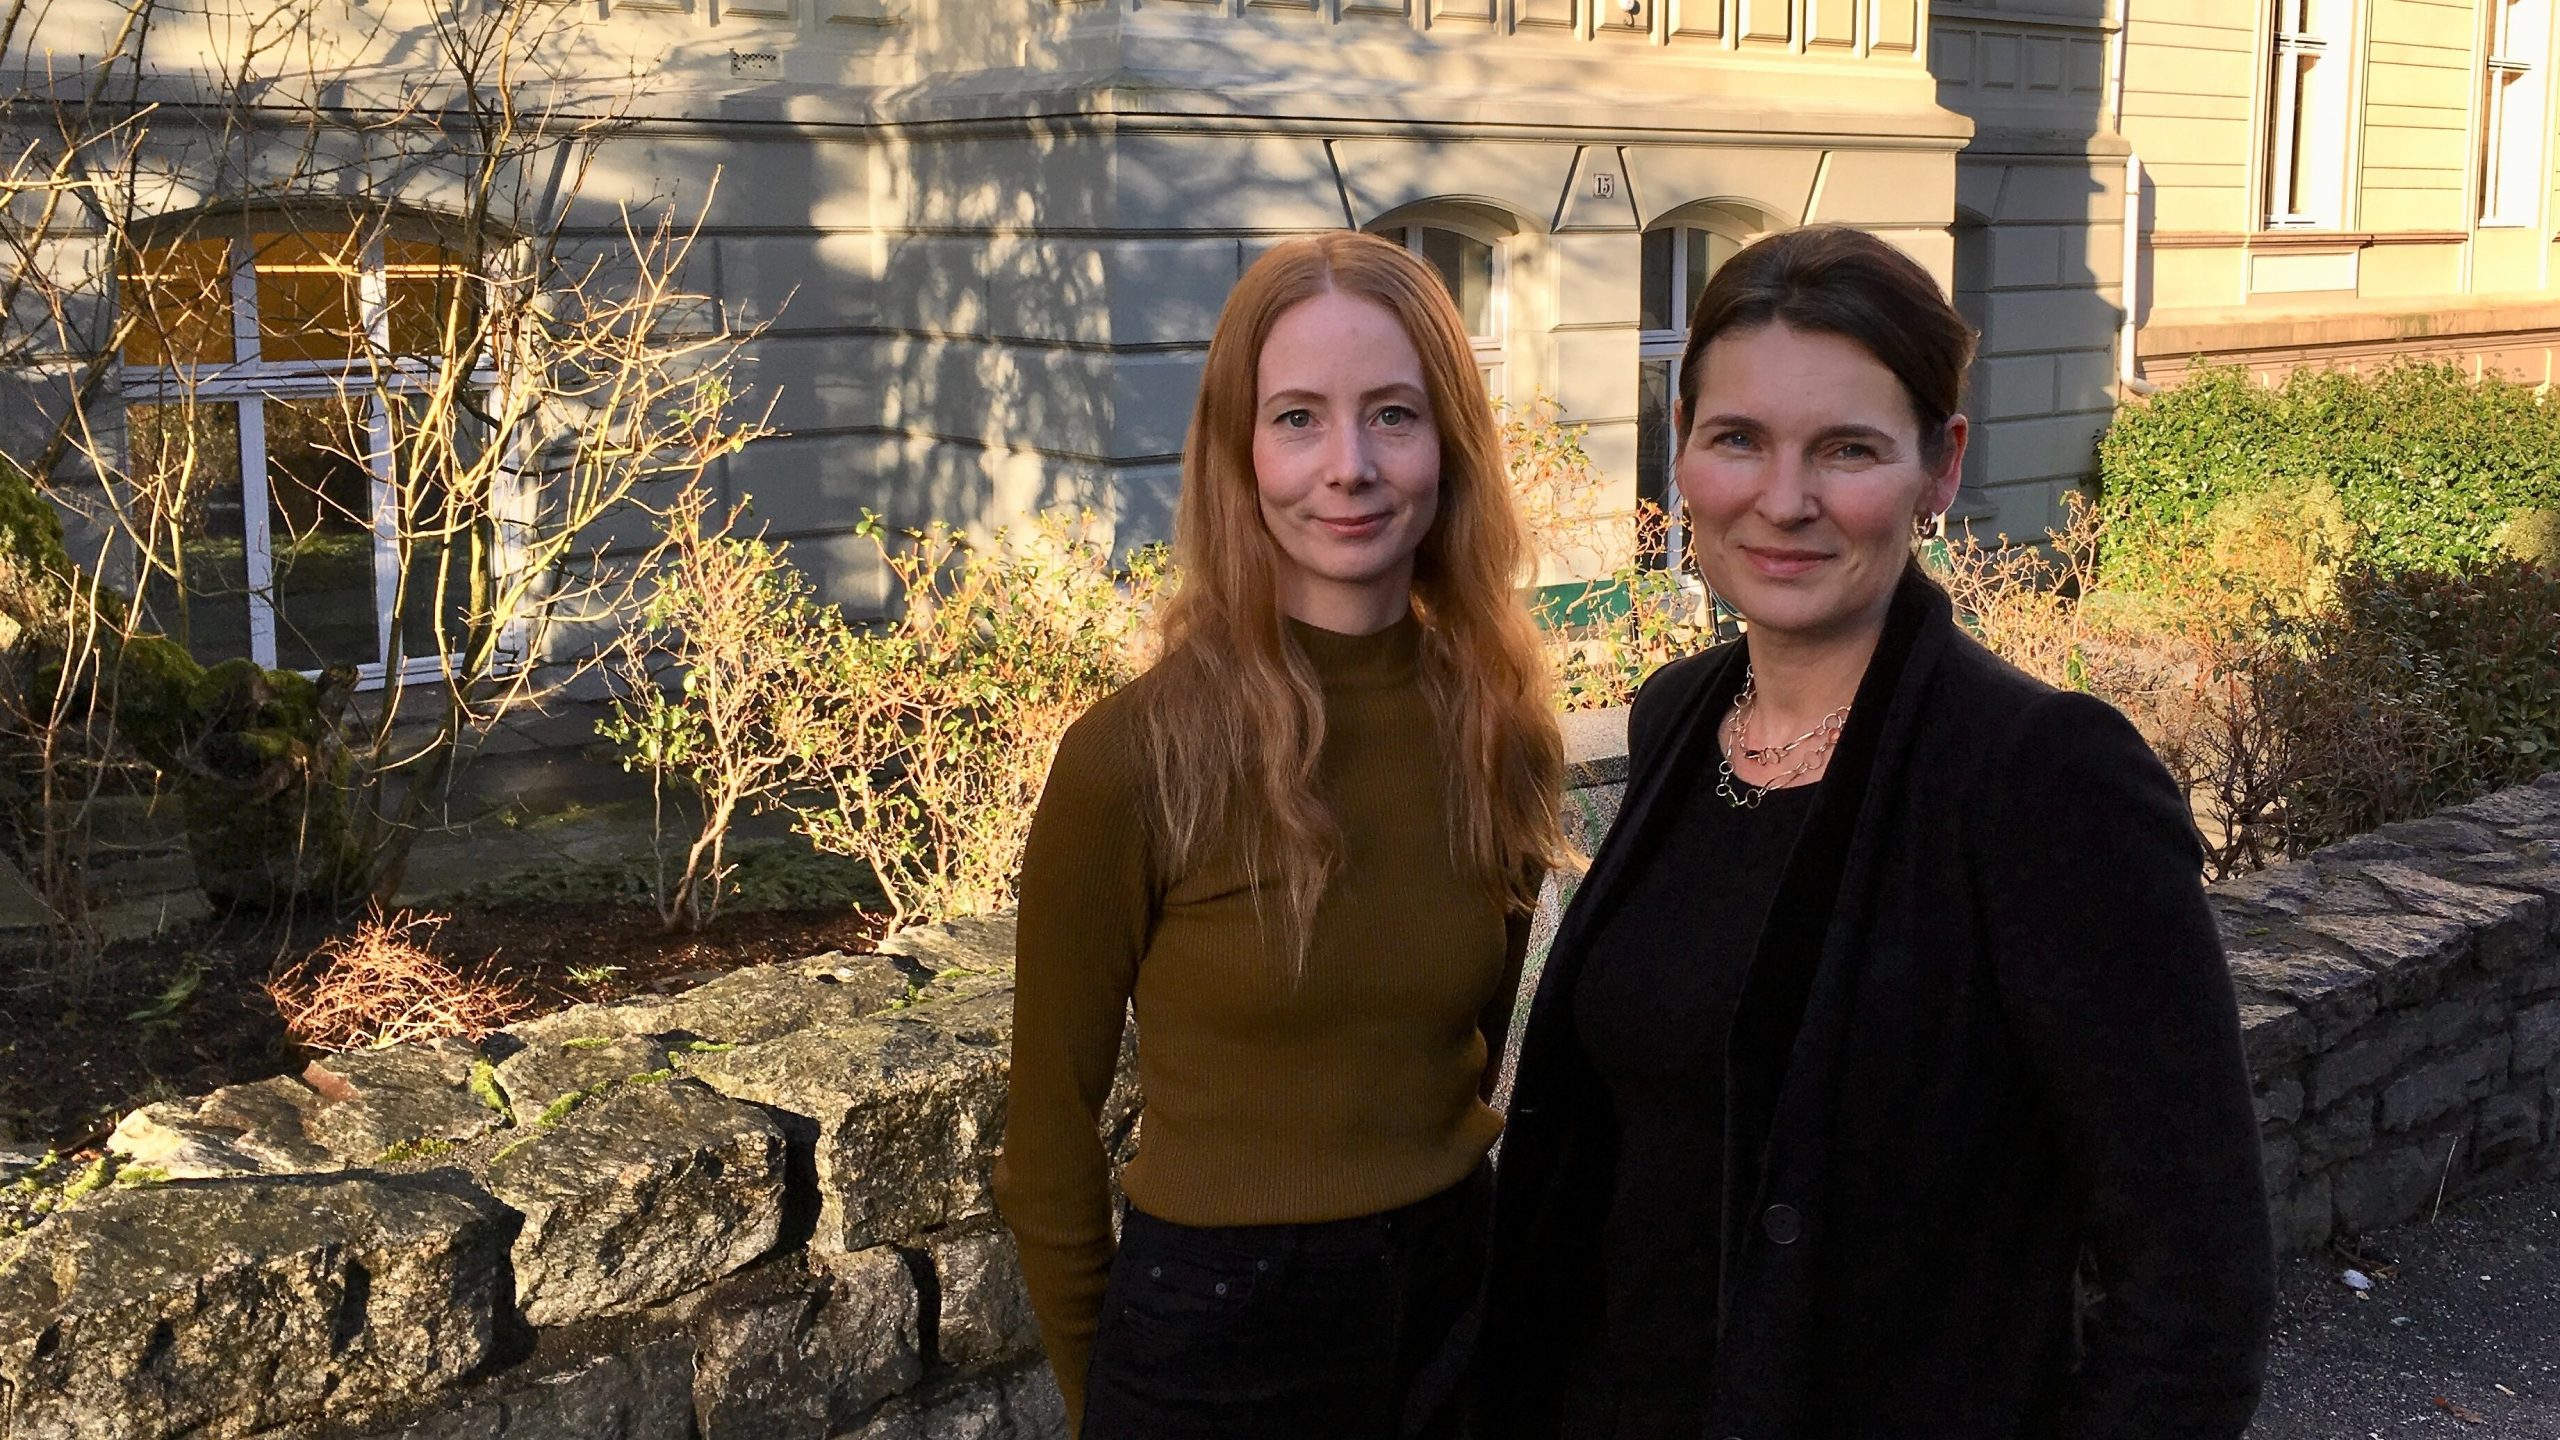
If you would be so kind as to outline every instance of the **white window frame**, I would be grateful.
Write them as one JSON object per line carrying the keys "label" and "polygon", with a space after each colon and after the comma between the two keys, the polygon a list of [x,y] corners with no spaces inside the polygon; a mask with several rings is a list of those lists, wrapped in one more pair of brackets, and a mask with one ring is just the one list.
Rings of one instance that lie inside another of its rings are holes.
{"label": "white window frame", "polygon": [[[358,275],[358,301],[372,355],[346,360],[268,360],[262,354],[253,237],[267,233],[312,233],[305,227],[280,222],[272,232],[250,220],[225,239],[233,358],[228,363],[143,365],[122,360],[123,398],[130,404],[234,404],[237,408],[249,657],[263,668],[277,667],[277,627],[266,444],[266,402],[364,395],[373,515],[377,658],[357,665],[359,691],[379,690],[387,684],[399,585],[394,440],[389,402],[400,396],[426,392],[432,375],[426,364],[390,354],[389,281],[381,227],[367,233]],[[519,482],[498,495],[502,514],[491,562],[501,574],[517,568],[519,541],[514,523],[526,497]],[[438,678],[450,657],[404,655],[399,678],[402,685]],[[474,390],[495,391],[501,377],[484,356],[467,381]],[[521,660],[524,636],[520,625],[503,639],[502,658],[511,665]],[[517,476],[521,467],[506,464],[500,475]]]}
{"label": "white window frame", "polygon": [[1425,231],[1439,230],[1490,247],[1491,261],[1487,322],[1491,333],[1469,336],[1476,365],[1490,396],[1500,400],[1506,393],[1507,343],[1510,315],[1510,259],[1504,235],[1444,218],[1436,217],[1395,223],[1374,232],[1399,244],[1418,257],[1428,258],[1424,243]]}
{"label": "white window frame", "polygon": [[[2262,152],[2266,167],[2263,214],[2267,229],[2335,229],[2344,227],[2349,196],[2350,126],[2352,81],[2348,7],[2339,0],[2276,0],[2273,8],[2269,104]],[[2297,187],[2296,154],[2308,136],[2321,169],[2325,203],[2314,209],[2296,210],[2289,205]],[[2332,80],[2322,86],[2319,114],[2305,108],[2299,91],[2305,60],[2315,67],[2327,61],[2333,68]]]}
{"label": "white window frame", "polygon": [[2477,218],[2481,228],[2530,227],[2539,220],[2544,178],[2547,85],[2551,0],[2490,0],[2483,42]]}

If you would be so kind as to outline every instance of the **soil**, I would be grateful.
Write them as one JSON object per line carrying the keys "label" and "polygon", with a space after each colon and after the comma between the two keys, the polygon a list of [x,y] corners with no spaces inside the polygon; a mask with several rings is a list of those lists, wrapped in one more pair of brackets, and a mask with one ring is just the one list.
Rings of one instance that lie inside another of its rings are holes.
{"label": "soil", "polygon": [[[269,978],[354,922],[207,920],[145,939],[117,942],[87,964],[63,960],[28,943],[0,950],[0,1145],[49,1146],[67,1154],[100,1144],[122,1114],[141,1104],[300,1070],[312,1056],[293,1041],[263,987]],[[460,969],[480,966],[533,998],[539,1014],[577,1003],[680,991],[741,967],[859,946],[880,934],[879,921],[859,910],[725,912],[700,934],[669,936],[647,907],[619,902],[553,903],[455,908],[428,946]]]}

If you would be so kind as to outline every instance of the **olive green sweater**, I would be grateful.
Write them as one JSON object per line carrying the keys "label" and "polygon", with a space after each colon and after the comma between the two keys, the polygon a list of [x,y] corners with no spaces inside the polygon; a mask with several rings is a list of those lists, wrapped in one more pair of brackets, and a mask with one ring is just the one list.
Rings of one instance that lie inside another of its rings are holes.
{"label": "olive green sweater", "polygon": [[1420,626],[1411,618],[1375,636],[1349,637],[1290,622],[1290,633],[1320,676],[1327,724],[1318,777],[1342,836],[1342,860],[1314,919],[1302,982],[1271,924],[1285,903],[1275,889],[1257,898],[1235,853],[1216,851],[1168,876],[1153,851],[1155,798],[1137,721],[1148,677],[1094,707],[1065,736],[1035,817],[1021,879],[1010,1110],[994,1177],[998,1204],[1017,1238],[1029,1294],[1073,1423],[1080,1424],[1085,1375],[1114,1243],[1106,1152],[1097,1129],[1129,1010],[1134,1009],[1144,1107],[1136,1154],[1121,1178],[1130,1203],[1154,1217],[1192,1226],[1315,1222],[1381,1212],[1433,1195],[1466,1177],[1490,1149],[1502,1122],[1487,1103],[1525,947],[1528,923],[1454,860],[1440,740],[1418,681]]}

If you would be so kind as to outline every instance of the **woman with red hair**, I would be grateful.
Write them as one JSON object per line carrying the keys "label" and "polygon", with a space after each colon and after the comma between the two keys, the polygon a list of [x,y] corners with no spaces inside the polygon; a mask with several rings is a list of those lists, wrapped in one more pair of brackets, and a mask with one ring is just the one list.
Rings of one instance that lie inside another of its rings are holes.
{"label": "woman with red hair", "polygon": [[[1073,726],[1053,764],[1022,872],[1010,1117],[995,1182],[1070,1417],[1086,1440],[1444,1434],[1455,1329],[1475,1294],[1487,1236],[1486,1156],[1502,1124],[1488,1103],[1540,878],[1567,850],[1558,822],[1562,750],[1538,643],[1516,589],[1528,576],[1493,419],[1458,311],[1435,273],[1399,246],[1341,232],[1281,243],[1245,273],[1214,332],[1187,446],[1176,530],[1179,587],[1163,613],[1161,659]],[[1132,1010],[1145,1112],[1115,1242],[1108,1160],[1096,1126]]]}

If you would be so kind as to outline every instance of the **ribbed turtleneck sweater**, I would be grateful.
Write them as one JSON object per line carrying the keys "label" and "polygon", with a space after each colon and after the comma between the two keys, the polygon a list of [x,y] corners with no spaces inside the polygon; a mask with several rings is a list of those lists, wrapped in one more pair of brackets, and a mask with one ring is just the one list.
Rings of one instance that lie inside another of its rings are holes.
{"label": "ribbed turtleneck sweater", "polygon": [[1143,1108],[1136,1154],[1120,1178],[1131,1205],[1159,1219],[1195,1226],[1317,1222],[1376,1213],[1433,1195],[1468,1176],[1501,1128],[1487,1101],[1526,943],[1527,924],[1456,861],[1448,816],[1445,754],[1419,681],[1420,624],[1411,617],[1376,635],[1350,637],[1290,621],[1289,634],[1319,677],[1326,722],[1318,782],[1341,832],[1341,863],[1320,900],[1300,977],[1275,922],[1285,903],[1275,886],[1257,896],[1235,848],[1216,848],[1168,874],[1151,837],[1156,796],[1138,725],[1149,675],[1092,708],[1064,737],[1036,813],[1021,874],[1010,1108],[994,1186],[1072,1422],[1080,1425],[1084,1380],[1115,1240],[1099,1114],[1112,1083],[1126,1015],[1135,1014]]}

